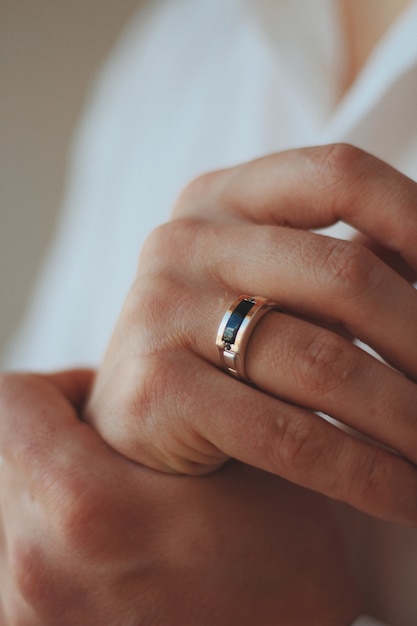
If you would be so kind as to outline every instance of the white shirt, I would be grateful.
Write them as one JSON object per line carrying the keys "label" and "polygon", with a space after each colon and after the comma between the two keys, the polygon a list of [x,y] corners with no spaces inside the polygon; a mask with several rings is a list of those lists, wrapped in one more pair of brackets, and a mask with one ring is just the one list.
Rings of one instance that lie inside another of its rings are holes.
{"label": "white shirt", "polygon": [[[417,180],[417,1],[410,6],[376,48],[355,83],[342,100],[338,102],[340,73],[343,66],[344,46],[335,1],[322,0],[153,0],[149,7],[138,12],[101,73],[91,103],[78,134],[67,196],[58,232],[25,321],[4,360],[9,367],[52,368],[84,363],[98,364],[135,271],[138,252],[148,232],[169,217],[170,209],[182,187],[199,173],[292,147],[343,141],[363,147]],[[417,540],[414,532],[391,527],[350,512],[352,525],[357,528],[358,566],[379,613],[395,626],[410,626],[417,623],[417,601],[413,589],[417,576]],[[339,225],[334,233],[347,235],[347,229]]]}

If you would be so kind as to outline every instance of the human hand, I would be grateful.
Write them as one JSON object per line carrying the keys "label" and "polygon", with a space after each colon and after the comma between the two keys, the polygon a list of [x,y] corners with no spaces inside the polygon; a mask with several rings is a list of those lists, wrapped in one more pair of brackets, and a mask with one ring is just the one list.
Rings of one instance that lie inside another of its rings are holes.
{"label": "human hand", "polygon": [[[198,474],[210,472],[232,457],[348,503],[385,520],[414,525],[417,521],[417,384],[417,294],[407,281],[362,244],[336,240],[306,231],[344,220],[358,229],[362,235],[402,261],[401,272],[415,275],[417,268],[417,185],[374,157],[348,146],[332,146],[282,153],[199,178],[185,190],[174,211],[175,220],[155,231],[144,246],[134,283],[98,377],[85,416],[114,448],[133,460],[162,471]],[[246,371],[257,388],[242,384],[217,369],[219,357],[215,342],[217,328],[225,310],[242,293],[262,295],[277,301],[287,313],[270,312],[257,325],[246,352]],[[400,453],[402,458],[371,443],[354,438],[313,414],[318,409]],[[351,344],[340,332],[361,339],[377,351],[395,370]]]}
{"label": "human hand", "polygon": [[305,623],[314,626],[346,626],[361,612],[361,602],[349,576],[338,537],[328,515],[325,499],[268,474],[233,461],[212,475],[198,479],[155,472],[131,462],[109,448],[89,426],[79,420],[77,410],[83,404],[92,377],[88,372],[65,372],[50,377],[7,375],[0,377],[0,452],[4,459],[0,472],[0,626],[239,626],[298,626]]}

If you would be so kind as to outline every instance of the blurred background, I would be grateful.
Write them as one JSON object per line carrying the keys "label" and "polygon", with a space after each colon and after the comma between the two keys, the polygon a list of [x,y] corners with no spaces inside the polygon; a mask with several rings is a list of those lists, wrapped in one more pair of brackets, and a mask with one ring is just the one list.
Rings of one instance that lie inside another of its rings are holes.
{"label": "blurred background", "polygon": [[88,94],[88,88],[96,72],[123,27],[141,0],[39,0],[0,0],[0,295],[0,352],[22,315],[34,280],[53,230],[55,217],[62,197],[68,152],[74,127]]}

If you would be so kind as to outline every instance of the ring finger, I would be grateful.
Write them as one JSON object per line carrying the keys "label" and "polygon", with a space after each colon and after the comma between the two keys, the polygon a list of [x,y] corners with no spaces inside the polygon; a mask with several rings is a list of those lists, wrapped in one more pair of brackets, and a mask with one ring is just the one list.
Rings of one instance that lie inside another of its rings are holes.
{"label": "ring finger", "polygon": [[[246,353],[240,357],[245,359],[245,367],[248,377],[259,388],[271,395],[294,404],[325,413],[364,434],[398,451],[413,462],[417,462],[417,441],[416,426],[417,386],[402,375],[342,337],[327,329],[283,313],[270,311],[257,324],[250,337]],[[191,314],[187,332],[191,349],[217,366],[221,363],[214,348],[215,330],[209,329],[205,332],[194,323],[200,316]],[[221,297],[212,299],[212,307],[219,312],[217,318],[221,319]],[[209,349],[203,337],[212,337],[212,344]],[[210,307],[208,302],[205,311]]]}
{"label": "ring finger", "polygon": [[[149,421],[145,413],[129,427],[131,455],[139,457],[144,464],[159,470],[200,475],[214,469],[231,457],[253,466],[272,472],[302,486],[316,490],[330,497],[344,501],[364,511],[390,521],[410,525],[417,525],[417,472],[413,466],[397,455],[352,437],[308,410],[284,402],[228,377],[195,355],[179,351],[168,353],[162,366],[158,365],[160,371],[159,384],[163,386],[165,401],[153,409]],[[186,369],[189,373],[185,385],[183,373]],[[143,420],[148,424],[146,431],[141,427]]]}

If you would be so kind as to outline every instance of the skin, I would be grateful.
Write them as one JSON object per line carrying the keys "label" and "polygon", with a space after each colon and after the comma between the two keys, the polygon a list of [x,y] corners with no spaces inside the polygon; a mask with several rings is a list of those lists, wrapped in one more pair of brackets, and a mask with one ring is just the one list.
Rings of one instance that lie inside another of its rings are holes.
{"label": "skin", "polygon": [[[341,544],[328,511],[325,499],[266,473],[232,461],[217,473],[198,480],[155,472],[127,460],[106,445],[93,429],[79,419],[78,411],[85,401],[93,373],[74,371],[49,376],[5,375],[0,379],[0,451],[4,461],[0,473],[0,622],[1,626],[70,626],[86,624],[93,626],[214,626],[298,626],[304,623],[316,626],[347,626],[361,611],[361,601],[348,573]],[[303,602],[299,600],[299,588],[303,588]]]}
{"label": "skin", "polygon": [[[417,524],[416,418],[417,394],[417,294],[407,280],[361,243],[340,241],[306,231],[345,220],[390,253],[394,266],[407,267],[411,277],[417,269],[417,185],[374,157],[350,146],[337,145],[282,153],[198,178],[184,191],[174,210],[174,220],[156,230],[145,244],[134,283],[95,384],[84,416],[109,444],[126,457],[159,471],[195,475],[211,473],[232,457],[349,504],[384,520],[413,526]],[[219,358],[214,339],[223,313],[240,293],[261,294],[279,302],[286,313],[271,312],[258,324],[248,345],[246,370],[256,389],[228,377],[219,368]],[[360,440],[324,421],[312,412],[320,410],[382,444],[398,451],[398,455],[370,441]],[[357,337],[379,352],[391,367],[353,345],[345,335]]]}
{"label": "skin", "polygon": [[[346,626],[363,608],[348,572],[340,542],[328,513],[325,499],[263,471],[226,459],[232,455],[306,483],[388,519],[415,525],[415,471],[411,464],[323,428],[308,410],[295,410],[294,403],[316,408],[317,393],[336,411],[348,397],[346,421],[397,447],[413,462],[413,410],[407,408],[415,378],[415,360],[410,349],[414,340],[409,318],[414,310],[410,293],[396,275],[384,276],[386,289],[410,305],[401,321],[410,346],[399,354],[387,335],[381,343],[365,317],[392,331],[395,312],[387,310],[388,301],[378,302],[378,288],[367,300],[369,268],[379,264],[364,249],[372,250],[408,281],[414,278],[415,217],[410,209],[415,192],[400,176],[388,173],[397,193],[382,194],[380,206],[396,210],[386,222],[378,217],[377,188],[386,189],[386,170],[378,165],[360,194],[366,191],[372,211],[354,201],[361,176],[351,177],[350,157],[335,153],[331,158],[312,158],[310,166],[320,179],[310,205],[311,179],[302,195],[303,175],[291,189],[286,177],[295,166],[263,167],[210,175],[190,185],[176,208],[176,217],[188,217],[152,235],[86,415],[120,451],[166,471],[209,474],[199,479],[155,472],[124,458],[103,442],[79,416],[89,394],[92,372],[67,372],[45,377],[10,375],[0,377],[0,452],[4,459],[0,474],[0,626],[152,624],[281,625]],[[236,293],[263,288],[287,304],[290,315],[265,318],[248,355],[249,371],[262,390],[248,389],[217,371],[212,337],[220,317]],[[403,2],[343,1],[349,60],[342,89],[346,90]],[[384,370],[384,380],[398,401],[402,384],[405,397],[396,415],[387,395],[375,408],[369,404],[370,388],[360,390],[357,378],[370,367],[365,381],[375,384],[376,365],[368,360],[345,378],[343,357],[354,353],[336,338],[364,333],[408,379],[402,380]],[[327,248],[330,272],[323,261],[324,242],[275,229],[294,220],[298,230],[339,217],[357,220],[360,246]],[[249,225],[262,251],[256,273],[250,263],[247,282],[232,273],[220,289],[217,280],[245,243]],[[184,244],[207,252],[220,236],[219,265],[212,263],[179,277],[170,269],[180,260],[184,268]],[[173,306],[178,303],[189,338],[177,330],[168,352],[160,334],[150,331],[152,318],[163,322],[161,331],[171,329]],[[291,276],[309,296],[306,301],[269,270],[271,262],[288,268],[294,260]],[[301,384],[291,389],[291,375],[296,350],[309,358],[301,362]],[[320,265],[307,286],[301,280],[309,255]],[[167,287],[171,316],[162,316],[159,286]],[[181,392],[179,414],[167,407],[176,384]],[[304,260],[285,254],[290,243],[306,255]],[[207,321],[206,333],[192,323],[203,311]],[[336,203],[322,205],[318,192],[324,189]],[[207,402],[207,383],[221,395]],[[328,357],[338,364],[336,379],[326,364]],[[156,371],[163,373],[162,402],[154,402],[162,387]],[[208,206],[213,213],[208,224],[200,216]],[[163,429],[160,449],[150,440]],[[109,361],[120,339],[120,352],[112,365]],[[180,425],[180,438],[173,437],[173,421]],[[258,210],[262,230],[254,222],[253,209]],[[152,249],[162,257],[160,265],[152,257]],[[355,304],[365,302],[368,308],[361,313]],[[140,299],[151,294],[145,310]],[[320,331],[330,327],[332,340]],[[330,309],[316,302],[323,296]],[[332,473],[333,485],[322,479]],[[271,364],[281,369],[272,377]],[[184,528],[184,513],[192,508]],[[123,389],[129,404],[123,407]]]}

